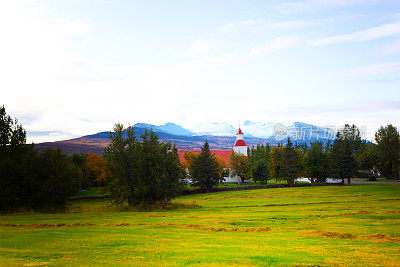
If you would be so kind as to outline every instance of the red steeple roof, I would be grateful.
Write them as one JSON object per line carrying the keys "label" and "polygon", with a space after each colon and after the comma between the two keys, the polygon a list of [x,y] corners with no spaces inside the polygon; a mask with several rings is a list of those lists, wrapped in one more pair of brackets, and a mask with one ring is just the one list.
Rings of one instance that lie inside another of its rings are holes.
{"label": "red steeple roof", "polygon": [[234,146],[247,146],[244,140],[239,139],[238,141],[237,139]]}
{"label": "red steeple roof", "polygon": [[241,130],[239,126],[239,129],[236,135],[240,134],[244,134]]}

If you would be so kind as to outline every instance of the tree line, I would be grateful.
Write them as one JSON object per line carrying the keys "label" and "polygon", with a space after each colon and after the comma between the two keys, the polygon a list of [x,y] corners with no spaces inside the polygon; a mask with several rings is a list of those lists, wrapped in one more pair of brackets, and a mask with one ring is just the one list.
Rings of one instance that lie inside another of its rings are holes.
{"label": "tree line", "polygon": [[392,125],[382,127],[376,132],[374,144],[361,139],[357,126],[346,125],[343,130],[338,132],[334,143],[314,143],[309,146],[305,144],[293,144],[289,138],[285,145],[272,146],[268,144],[252,147],[248,152],[248,157],[231,152],[229,168],[224,160],[211,152],[207,140],[203,145],[199,154],[188,152],[184,154],[184,163],[180,162],[176,147],[169,142],[162,142],[153,131],[146,131],[137,138],[132,126],[127,128],[117,123],[109,136],[109,143],[102,156],[93,154],[75,154],[71,156],[64,154],[58,149],[50,149],[40,152],[36,150],[33,144],[26,144],[26,132],[18,121],[7,114],[3,105],[0,109],[0,212],[11,212],[25,209],[42,210],[52,210],[65,208],[69,197],[93,186],[105,186],[110,193],[114,204],[128,203],[130,205],[152,205],[159,202],[166,203],[182,190],[189,177],[194,186],[207,190],[220,184],[229,173],[240,176],[242,180],[250,180],[261,183],[267,183],[269,179],[283,180],[292,185],[298,177],[308,177],[312,183],[325,181],[327,177],[347,179],[354,177],[367,177],[371,179],[378,176],[394,179],[399,178],[400,164],[400,139],[398,130]]}
{"label": "tree line", "polygon": [[324,144],[320,142],[315,142],[310,145],[304,144],[295,144],[288,138],[287,143],[283,145],[272,146],[268,144],[262,145],[258,145],[248,150],[248,157],[232,153],[230,159],[231,167],[234,175],[240,176],[243,180],[247,180],[251,179],[255,182],[266,183],[271,179],[280,180],[286,180],[288,184],[293,184],[296,179],[302,177],[308,177],[311,183],[318,182],[325,182],[327,178],[331,178],[342,179],[343,184],[346,178],[348,183],[351,184],[351,178],[358,177],[374,180],[378,177],[384,177],[388,179],[399,179],[400,171],[400,138],[398,129],[392,125],[382,126],[375,134],[375,143],[364,140],[361,138],[359,129],[354,125],[350,125],[346,124],[343,129],[338,132],[334,141]]}
{"label": "tree line", "polygon": [[26,144],[26,132],[18,121],[7,114],[4,105],[0,109],[0,212],[12,212],[22,210],[44,210],[48,211],[57,210],[65,208],[69,197],[79,192],[92,186],[104,186],[107,182],[109,171],[107,167],[107,163],[101,155],[91,154],[75,154],[71,156],[62,153],[60,149],[47,149],[41,152],[35,149],[34,144]]}

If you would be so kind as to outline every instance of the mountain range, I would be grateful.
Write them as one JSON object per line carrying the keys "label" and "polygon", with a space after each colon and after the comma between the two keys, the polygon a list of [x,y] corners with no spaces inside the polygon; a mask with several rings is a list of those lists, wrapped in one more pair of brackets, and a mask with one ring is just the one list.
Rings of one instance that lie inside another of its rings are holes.
{"label": "mountain range", "polygon": [[[134,125],[134,131],[139,136],[147,129],[152,130],[157,133],[161,141],[168,141],[174,143],[179,150],[200,150],[200,148],[207,139],[212,150],[230,150],[235,142],[235,135],[239,129],[227,123],[202,123],[189,128],[178,125],[170,122],[162,125],[156,125],[144,123],[138,123]],[[286,142],[287,138],[290,137],[294,143],[310,143],[320,141],[324,143],[329,140],[333,140],[335,136],[335,131],[327,127],[321,127],[310,124],[299,122],[295,122],[287,124],[268,122],[254,122],[246,120],[241,127],[244,134],[244,138],[248,146],[269,143],[273,145]],[[40,150],[47,148],[60,148],[63,152],[68,154],[79,153],[96,153],[101,154],[108,142],[108,138],[109,132],[100,132],[95,134],[62,141],[41,143],[34,145]]]}

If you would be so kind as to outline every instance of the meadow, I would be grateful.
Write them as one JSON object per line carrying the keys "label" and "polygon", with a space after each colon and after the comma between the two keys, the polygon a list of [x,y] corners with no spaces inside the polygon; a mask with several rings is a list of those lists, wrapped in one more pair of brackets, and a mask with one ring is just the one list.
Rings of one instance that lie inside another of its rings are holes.
{"label": "meadow", "polygon": [[264,189],[192,195],[176,198],[168,208],[149,211],[113,206],[106,200],[72,202],[66,213],[24,213],[0,215],[0,265],[24,265],[28,266],[49,265],[192,265],[222,266],[241,265],[247,266],[272,265],[287,265],[358,266],[363,265],[400,266],[400,185],[374,185],[365,185]]}

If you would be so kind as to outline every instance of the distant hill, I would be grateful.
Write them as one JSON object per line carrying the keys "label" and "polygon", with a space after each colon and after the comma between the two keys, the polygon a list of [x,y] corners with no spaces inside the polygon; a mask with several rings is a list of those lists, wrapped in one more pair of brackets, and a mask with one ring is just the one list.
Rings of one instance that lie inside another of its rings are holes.
{"label": "distant hill", "polygon": [[[206,140],[209,142],[211,150],[230,150],[234,144],[236,139],[235,134],[237,130],[232,126],[226,123],[220,123],[200,124],[199,128],[190,130],[173,123],[168,123],[159,126],[145,123],[138,123],[134,125],[134,132],[139,136],[147,129],[151,129],[157,133],[161,141],[168,141],[176,145],[179,150],[199,150]],[[299,122],[295,122],[286,126],[282,124],[270,123],[263,123],[246,121],[242,127],[245,134],[244,137],[248,146],[269,143],[273,145],[280,143],[285,143],[288,135],[294,143],[308,143],[318,141],[326,142],[333,139],[335,135],[331,130],[325,127],[319,127],[309,124]],[[63,152],[68,154],[79,153],[94,153],[101,154],[108,143],[108,136],[109,132],[101,132],[94,134],[68,140],[53,142],[40,143],[35,145],[40,151],[46,148],[60,148]]]}

